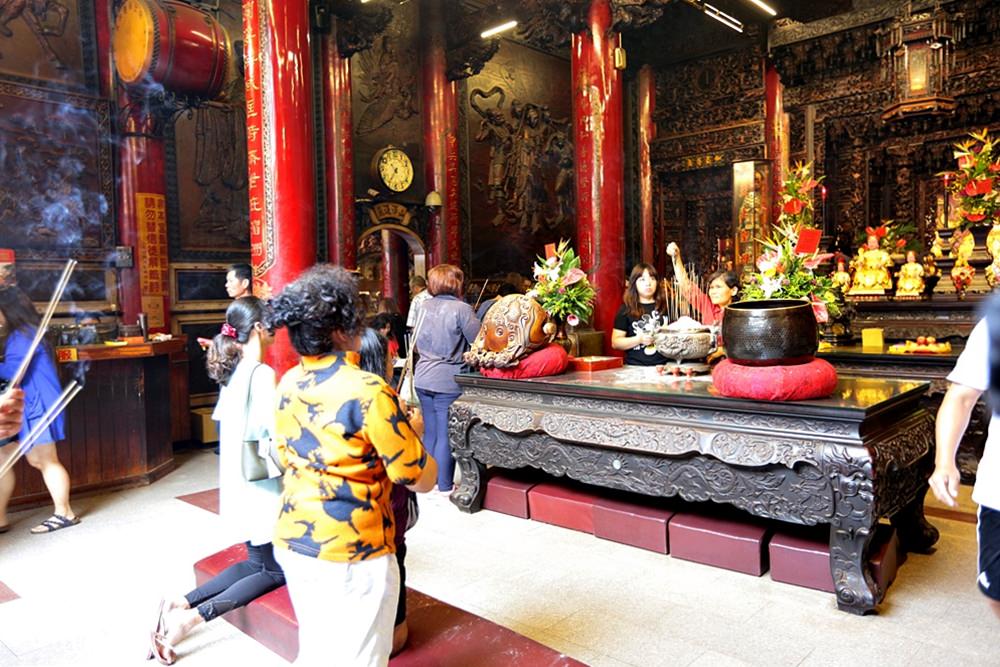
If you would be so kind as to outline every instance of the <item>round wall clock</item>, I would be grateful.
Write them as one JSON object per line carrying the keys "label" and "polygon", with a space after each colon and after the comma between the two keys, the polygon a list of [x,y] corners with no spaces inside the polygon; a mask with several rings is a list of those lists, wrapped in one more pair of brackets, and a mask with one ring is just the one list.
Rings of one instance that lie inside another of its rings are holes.
{"label": "round wall clock", "polygon": [[407,190],[413,182],[414,173],[412,163],[408,155],[401,149],[390,145],[376,152],[372,165],[374,176],[378,179],[390,190],[398,193]]}

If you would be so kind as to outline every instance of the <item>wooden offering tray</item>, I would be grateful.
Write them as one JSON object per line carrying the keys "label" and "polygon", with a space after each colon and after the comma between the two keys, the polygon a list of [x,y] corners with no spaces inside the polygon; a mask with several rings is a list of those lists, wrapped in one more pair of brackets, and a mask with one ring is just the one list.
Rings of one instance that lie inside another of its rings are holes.
{"label": "wooden offering tray", "polygon": [[907,340],[903,343],[893,344],[888,347],[887,352],[891,354],[950,354],[952,350],[950,342],[937,342],[934,337],[926,337],[921,336],[915,340]]}

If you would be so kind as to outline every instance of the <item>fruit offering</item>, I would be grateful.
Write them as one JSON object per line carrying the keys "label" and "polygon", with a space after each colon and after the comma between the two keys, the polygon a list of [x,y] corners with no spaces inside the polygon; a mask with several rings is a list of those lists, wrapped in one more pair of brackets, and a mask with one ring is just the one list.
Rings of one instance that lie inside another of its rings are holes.
{"label": "fruit offering", "polygon": [[903,343],[894,344],[889,346],[888,352],[894,354],[945,354],[951,352],[951,344],[947,342],[938,343],[935,337],[928,337],[920,336],[915,340],[908,340]]}

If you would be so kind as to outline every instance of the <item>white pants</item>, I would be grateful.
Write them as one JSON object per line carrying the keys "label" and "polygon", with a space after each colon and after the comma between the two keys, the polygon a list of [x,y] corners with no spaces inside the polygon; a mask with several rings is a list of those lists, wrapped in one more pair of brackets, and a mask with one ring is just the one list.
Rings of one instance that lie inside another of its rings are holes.
{"label": "white pants", "polygon": [[295,664],[305,667],[323,666],[336,667],[370,666],[381,667],[387,665],[392,645],[393,628],[399,589],[399,572],[396,557],[392,554],[365,561],[347,563],[327,561],[301,555],[278,547],[274,554],[284,571],[290,598],[299,624],[299,652]]}

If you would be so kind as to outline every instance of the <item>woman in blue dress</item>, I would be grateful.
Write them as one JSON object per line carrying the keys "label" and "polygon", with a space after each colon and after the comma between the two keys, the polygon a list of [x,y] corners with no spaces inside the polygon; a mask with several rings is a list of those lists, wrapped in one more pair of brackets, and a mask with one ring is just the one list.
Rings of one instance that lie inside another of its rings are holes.
{"label": "woman in blue dress", "polygon": [[[54,514],[29,532],[36,534],[51,532],[80,523],[69,503],[70,477],[57,457],[56,442],[65,438],[64,418],[61,413],[41,435],[25,455],[29,464],[41,472],[45,484],[54,503]],[[3,358],[0,362],[0,379],[7,380],[11,379],[25,357],[35,334],[40,318],[30,298],[15,285],[0,290],[0,337],[2,341]],[[27,436],[46,411],[57,400],[62,390],[51,351],[43,344],[36,350],[21,384],[24,394],[24,413],[22,429],[16,437],[0,446],[0,461],[6,461],[17,449],[19,441]],[[15,485],[13,468],[0,481],[0,533],[7,532],[10,526],[6,514],[7,506]]]}

